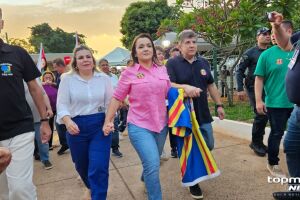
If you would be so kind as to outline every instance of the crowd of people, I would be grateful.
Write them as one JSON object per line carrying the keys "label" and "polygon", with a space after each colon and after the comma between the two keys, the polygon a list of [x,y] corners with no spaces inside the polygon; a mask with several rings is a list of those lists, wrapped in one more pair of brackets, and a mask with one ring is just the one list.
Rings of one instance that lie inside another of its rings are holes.
{"label": "crowd of people", "polygon": [[[56,128],[61,146],[57,153],[62,156],[69,148],[76,171],[87,189],[84,199],[106,200],[109,183],[109,161],[111,153],[119,158],[123,157],[119,144],[119,133],[127,126],[129,139],[142,163],[141,181],[145,184],[148,200],[162,200],[163,196],[160,181],[160,163],[166,154],[164,147],[167,136],[169,136],[171,149],[171,157],[178,158],[178,149],[176,137],[168,126],[168,92],[171,87],[183,90],[185,98],[191,98],[201,133],[210,152],[214,149],[214,140],[212,124],[213,120],[208,105],[208,94],[215,103],[217,114],[221,121],[225,116],[224,108],[207,60],[197,54],[197,34],[191,30],[184,30],[178,36],[178,44],[169,50],[169,60],[165,59],[166,52],[161,46],[155,46],[149,34],[143,33],[136,36],[131,49],[131,59],[124,70],[118,78],[116,68],[111,67],[106,59],[101,59],[97,64],[92,52],[87,46],[81,45],[75,47],[70,71],[62,58],[53,59],[53,71],[49,71],[46,59],[40,71],[29,55],[23,48],[6,44],[0,39],[0,154],[0,200],[32,200],[37,199],[36,189],[33,183],[33,156],[42,163],[47,171],[53,167],[48,152],[54,149],[53,134]],[[250,148],[259,156],[268,155],[267,168],[273,177],[286,177],[279,165],[279,146],[287,127],[287,133],[284,139],[284,145],[290,177],[300,177],[300,100],[298,82],[300,75],[300,32],[294,34],[292,21],[284,20],[280,13],[274,12],[271,24],[272,29],[262,27],[256,33],[257,45],[247,50],[242,57],[236,73],[238,95],[242,101],[247,93],[255,115],[253,124]],[[193,199],[203,199],[203,194],[198,182],[188,187]],[[271,128],[267,147],[263,142],[266,125],[269,121]],[[3,27],[2,12],[0,8],[0,32]],[[269,46],[272,40],[273,46]]]}

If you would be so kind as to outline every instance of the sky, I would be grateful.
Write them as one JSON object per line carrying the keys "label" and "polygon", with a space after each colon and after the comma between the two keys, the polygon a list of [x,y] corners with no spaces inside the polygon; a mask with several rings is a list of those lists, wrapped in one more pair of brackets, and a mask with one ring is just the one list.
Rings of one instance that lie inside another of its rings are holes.
{"label": "sky", "polygon": [[86,36],[86,41],[88,46],[97,51],[96,58],[98,59],[116,47],[122,47],[120,28],[120,22],[122,17],[130,3],[137,1],[138,0],[0,0],[0,7],[2,8],[3,18],[5,22],[4,26],[3,33],[7,32],[9,38],[16,38],[25,39],[30,36],[30,31],[29,27],[46,22],[53,28],[59,27],[67,32],[77,32]]}

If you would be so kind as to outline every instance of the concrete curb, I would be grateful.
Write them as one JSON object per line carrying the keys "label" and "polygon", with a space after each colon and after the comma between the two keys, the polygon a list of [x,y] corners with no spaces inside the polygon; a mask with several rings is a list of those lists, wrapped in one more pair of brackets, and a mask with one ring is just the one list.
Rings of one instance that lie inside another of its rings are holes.
{"label": "concrete curb", "polygon": [[[238,138],[248,140],[246,141],[251,141],[252,134],[252,124],[230,120],[224,119],[225,120],[221,120],[217,117],[213,117],[214,121],[213,124],[212,122],[214,132],[219,132],[223,134]],[[268,139],[270,131],[270,128],[266,126],[264,140],[264,144],[268,145]],[[283,149],[283,138],[281,141],[280,149]]]}

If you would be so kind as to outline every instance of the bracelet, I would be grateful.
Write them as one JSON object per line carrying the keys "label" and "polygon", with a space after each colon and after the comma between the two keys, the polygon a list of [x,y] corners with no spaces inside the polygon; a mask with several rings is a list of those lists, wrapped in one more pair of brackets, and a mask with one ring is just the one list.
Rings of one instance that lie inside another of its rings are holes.
{"label": "bracelet", "polygon": [[39,120],[41,121],[39,122],[43,122],[47,121],[48,123],[49,119],[50,118],[44,118]]}
{"label": "bracelet", "polygon": [[224,108],[223,104],[216,104],[215,107],[217,110],[219,107]]}

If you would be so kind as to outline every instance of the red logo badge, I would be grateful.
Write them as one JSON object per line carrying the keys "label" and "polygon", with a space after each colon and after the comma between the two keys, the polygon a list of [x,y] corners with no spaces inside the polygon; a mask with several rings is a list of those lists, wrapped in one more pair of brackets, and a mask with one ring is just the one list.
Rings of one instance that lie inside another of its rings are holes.
{"label": "red logo badge", "polygon": [[277,65],[281,65],[283,63],[282,59],[277,59],[276,63]]}

